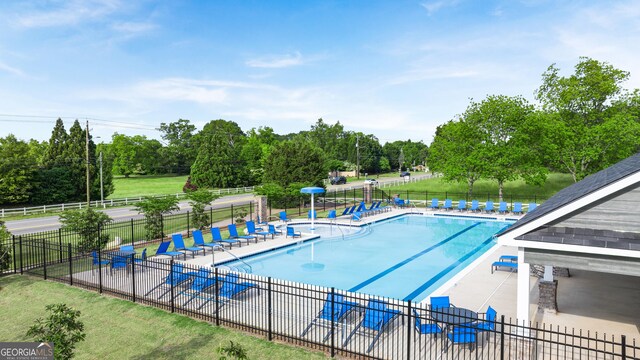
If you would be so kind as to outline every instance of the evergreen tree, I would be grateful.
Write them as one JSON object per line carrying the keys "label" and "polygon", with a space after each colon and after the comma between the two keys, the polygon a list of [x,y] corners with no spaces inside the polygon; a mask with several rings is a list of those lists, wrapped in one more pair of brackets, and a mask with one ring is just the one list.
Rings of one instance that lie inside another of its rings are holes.
{"label": "evergreen tree", "polygon": [[0,204],[15,204],[26,203],[30,196],[33,183],[33,170],[36,160],[29,155],[29,145],[25,142],[17,139],[11,134],[4,138],[0,138]]}
{"label": "evergreen tree", "polygon": [[64,159],[64,153],[66,146],[68,135],[64,127],[62,119],[58,118],[55,125],[48,143],[47,151],[44,160],[44,165],[50,168],[55,166],[59,166],[64,164],[63,157]]}

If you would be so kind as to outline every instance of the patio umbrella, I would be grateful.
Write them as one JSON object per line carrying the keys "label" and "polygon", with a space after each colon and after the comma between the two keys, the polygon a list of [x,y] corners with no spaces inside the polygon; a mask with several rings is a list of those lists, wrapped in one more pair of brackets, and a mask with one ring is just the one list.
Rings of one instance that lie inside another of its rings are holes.
{"label": "patio umbrella", "polygon": [[314,230],[314,216],[313,216],[315,211],[314,206],[314,196],[315,194],[324,193],[325,191],[323,188],[319,187],[307,187],[300,189],[301,193],[311,194],[311,225],[310,230]]}

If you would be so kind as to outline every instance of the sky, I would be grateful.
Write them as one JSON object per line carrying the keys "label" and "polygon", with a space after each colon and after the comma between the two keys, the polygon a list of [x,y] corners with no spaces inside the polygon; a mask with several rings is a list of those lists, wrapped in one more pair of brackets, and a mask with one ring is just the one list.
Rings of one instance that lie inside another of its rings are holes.
{"label": "sky", "polygon": [[490,94],[521,95],[535,104],[534,91],[540,86],[542,73],[553,63],[567,76],[582,56],[591,57],[632,73],[625,88],[640,88],[640,1],[435,0],[415,1],[165,1],[89,0],[0,1],[0,137],[11,133],[22,139],[48,140],[56,118],[62,117],[68,130],[74,120],[89,121],[92,135],[107,143],[114,132],[160,139],[159,125],[187,118],[200,129],[210,120],[223,119],[236,122],[244,130],[268,125],[281,134],[306,130],[320,118],[331,124],[339,121],[347,130],[376,135],[382,144],[397,140],[431,142],[437,126],[464,112],[471,100],[480,101]]}

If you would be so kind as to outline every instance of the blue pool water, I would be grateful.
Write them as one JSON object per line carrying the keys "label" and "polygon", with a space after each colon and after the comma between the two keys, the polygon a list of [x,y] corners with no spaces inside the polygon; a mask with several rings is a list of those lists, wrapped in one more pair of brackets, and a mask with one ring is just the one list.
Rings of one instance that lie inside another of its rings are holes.
{"label": "blue pool water", "polygon": [[[474,219],[460,219],[444,217],[429,217],[418,215],[407,215],[375,224],[352,235],[325,237],[242,259],[250,265],[254,274],[305,283],[414,301],[422,300],[495,244],[492,236],[512,223]],[[224,264],[231,266],[243,265],[236,262]]]}

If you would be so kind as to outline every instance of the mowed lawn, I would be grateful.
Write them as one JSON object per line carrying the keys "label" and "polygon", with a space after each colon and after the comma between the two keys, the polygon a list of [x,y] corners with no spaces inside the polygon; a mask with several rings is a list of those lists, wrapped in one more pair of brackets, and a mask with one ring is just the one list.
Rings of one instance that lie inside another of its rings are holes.
{"label": "mowed lawn", "polygon": [[[548,198],[560,190],[574,183],[570,174],[565,174],[553,173],[548,176],[547,180],[542,186],[528,185],[522,180],[512,181],[505,183],[503,191],[505,196],[516,195],[531,197],[536,196],[544,198]],[[392,192],[396,191],[402,194],[401,191],[432,192],[465,194],[468,188],[466,183],[451,182],[447,182],[440,178],[432,178],[413,183],[409,183],[384,189],[385,191]],[[482,197],[488,193],[493,195],[498,194],[498,187],[497,182],[493,180],[482,179],[475,182],[473,189],[474,196]]]}
{"label": "mowed lawn", "polygon": [[112,199],[143,196],[150,195],[161,195],[182,193],[182,189],[188,177],[186,174],[182,176],[133,176],[128,178],[122,177],[114,177],[113,181],[115,192],[108,197]]}
{"label": "mowed lawn", "polygon": [[77,346],[75,353],[77,359],[217,359],[222,355],[216,352],[220,345],[228,345],[230,340],[246,348],[249,359],[323,359],[327,357],[322,353],[308,351],[304,349],[273,343],[263,339],[212,325],[176,314],[83,290],[62,284],[25,276],[13,275],[0,278],[0,317],[2,321],[0,328],[0,340],[5,341],[33,341],[24,335],[37,318],[46,317],[45,306],[54,303],[64,303],[73,308],[81,311],[81,319],[85,326],[86,339]]}

